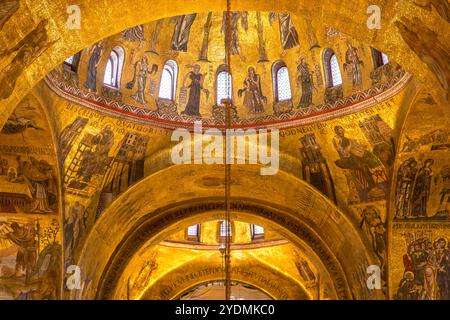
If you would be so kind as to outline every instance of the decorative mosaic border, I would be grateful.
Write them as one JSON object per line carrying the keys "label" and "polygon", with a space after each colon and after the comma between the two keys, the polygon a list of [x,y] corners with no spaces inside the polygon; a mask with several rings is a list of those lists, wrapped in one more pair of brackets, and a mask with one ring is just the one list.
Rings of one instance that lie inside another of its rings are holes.
{"label": "decorative mosaic border", "polygon": [[[248,119],[233,119],[231,128],[287,128],[316,123],[357,112],[386,100],[397,94],[407,83],[411,77],[406,71],[401,71],[390,80],[365,90],[340,99],[332,103],[317,105],[276,115],[270,114]],[[219,119],[194,117],[183,115],[163,113],[159,110],[155,111],[136,106],[129,105],[110,98],[100,96],[96,93],[89,92],[62,81],[52,72],[45,78],[45,82],[58,96],[74,103],[114,117],[119,114],[123,118],[141,124],[150,124],[160,128],[173,129],[182,127],[192,129],[194,121],[201,120],[204,128],[218,128],[225,129],[225,122]]]}

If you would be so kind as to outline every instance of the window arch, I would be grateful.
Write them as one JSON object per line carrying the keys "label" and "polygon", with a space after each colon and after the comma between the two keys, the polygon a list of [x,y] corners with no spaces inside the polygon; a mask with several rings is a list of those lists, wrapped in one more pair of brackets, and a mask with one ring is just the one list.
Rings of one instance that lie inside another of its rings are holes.
{"label": "window arch", "polygon": [[[219,243],[223,243],[226,239],[228,237],[232,239],[233,237],[232,232],[233,234],[232,229],[233,227],[231,222],[229,221],[222,220],[220,221],[219,222],[218,239]],[[227,227],[228,225],[228,229]]]}
{"label": "window arch", "polygon": [[220,66],[217,72],[216,81],[216,104],[219,105],[221,104],[223,100],[232,100],[232,78],[228,71],[226,66],[222,65],[223,66]]}
{"label": "window arch", "polygon": [[81,53],[82,52],[79,52],[74,55],[66,59],[65,58],[64,65],[66,65],[71,71],[76,72],[77,72],[80,59]]}
{"label": "window arch", "polygon": [[189,226],[186,230],[186,237],[188,241],[191,241],[200,242],[200,224],[194,224],[196,225]]}
{"label": "window arch", "polygon": [[371,48],[372,52],[373,59],[374,63],[374,67],[377,68],[382,66],[388,63],[389,61],[388,56],[382,52],[374,48]]}
{"label": "window arch", "polygon": [[263,227],[259,226],[260,225],[251,224],[251,234],[252,240],[259,240],[264,239],[264,235],[265,231]]}
{"label": "window arch", "polygon": [[324,63],[326,79],[327,87],[332,87],[337,86],[342,84],[342,77],[338,61],[336,56],[333,50],[331,49],[326,49],[324,53]]}
{"label": "window arch", "polygon": [[162,73],[159,89],[159,98],[164,99],[175,101],[176,88],[177,80],[178,67],[177,63],[173,60],[168,60],[165,64]]}
{"label": "window arch", "polygon": [[123,64],[124,60],[124,52],[123,48],[119,47],[115,47],[111,52],[106,66],[104,77],[104,84],[110,87],[119,88],[120,84],[121,77]]}
{"label": "window arch", "polygon": [[289,74],[288,69],[284,62],[278,61],[274,63],[272,69],[272,73],[274,93],[274,97],[276,101],[282,101],[291,100],[292,96]]}

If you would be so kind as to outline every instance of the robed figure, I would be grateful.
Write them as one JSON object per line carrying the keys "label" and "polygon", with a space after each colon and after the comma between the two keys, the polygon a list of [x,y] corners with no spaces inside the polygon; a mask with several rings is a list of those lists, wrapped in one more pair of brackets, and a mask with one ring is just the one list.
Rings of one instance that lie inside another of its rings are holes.
{"label": "robed figure", "polygon": [[[230,51],[231,55],[240,55],[239,39],[238,34],[238,24],[240,20],[242,28],[246,31],[248,30],[248,14],[245,10],[241,12],[224,12],[223,14],[222,27],[222,31],[225,36],[225,47],[230,46]],[[230,30],[228,30],[228,22],[230,27]],[[230,37],[230,39],[227,38]]]}
{"label": "robed figure", "polygon": [[430,190],[432,178],[432,170],[431,166],[433,165],[434,161],[433,159],[427,159],[424,164],[422,168],[420,168],[417,174],[415,182],[414,187],[412,198],[412,210],[411,215],[414,217],[427,217],[427,206],[430,194]]}
{"label": "robed figure", "polygon": [[133,79],[132,81],[128,83],[126,87],[129,89],[133,89],[134,86],[137,82],[137,88],[138,86],[137,92],[133,95],[131,97],[138,102],[142,104],[146,104],[145,94],[145,90],[148,74],[157,73],[157,65],[153,65],[151,71],[147,57],[141,57],[143,58],[135,63],[135,67]]}
{"label": "robed figure", "polygon": [[398,170],[395,200],[396,212],[395,218],[405,218],[410,216],[411,210],[411,202],[413,187],[417,170],[416,168],[417,162],[414,158],[409,158],[402,163]]}
{"label": "robed figure", "polygon": [[362,71],[361,69],[364,65],[363,61],[359,58],[357,50],[358,49],[354,47],[350,44],[352,43],[347,43],[347,48],[345,62],[343,66],[345,71],[346,70],[351,74],[353,87],[360,87],[362,84]]}
{"label": "robed figure", "polygon": [[381,163],[378,158],[363,145],[351,138],[345,137],[345,130],[340,126],[334,126],[335,136],[333,139],[333,144],[341,159],[335,161],[335,164],[339,167],[350,171],[351,179],[358,191],[360,200],[367,200],[370,196],[375,195],[379,196],[384,195],[384,191],[379,188],[376,183],[372,174],[371,169],[381,166]]}
{"label": "robed figure", "polygon": [[264,112],[264,108],[263,103],[267,103],[267,99],[262,93],[260,77],[255,71],[254,67],[248,67],[248,73],[244,81],[244,88],[238,91],[238,95],[240,98],[244,92],[244,99],[243,104],[247,107],[249,114],[256,114]]}
{"label": "robed figure", "polygon": [[196,17],[196,14],[189,14],[187,15],[183,15],[174,17],[171,21],[175,22],[175,27],[171,42],[171,49],[175,51],[180,51],[187,52],[187,47],[189,40],[190,30],[193,23]]}
{"label": "robed figure", "polygon": [[278,16],[279,23],[280,37],[282,48],[285,50],[290,49],[298,45],[299,45],[299,39],[298,34],[294,25],[292,19],[291,15],[287,13],[269,13],[269,20],[272,25],[274,21],[277,16]]}
{"label": "robed figure", "polygon": [[201,116],[199,110],[200,106],[201,92],[204,91],[208,98],[209,91],[203,88],[203,84],[206,74],[200,74],[200,65],[194,65],[193,70],[188,73],[185,77],[183,81],[183,88],[186,88],[186,83],[187,79],[189,78],[191,82],[187,87],[189,90],[189,96],[187,104],[185,109],[182,114],[193,116]]}
{"label": "robed figure", "polygon": [[25,276],[26,281],[30,278],[36,264],[37,253],[36,231],[33,224],[28,224],[22,226],[15,222],[14,222],[9,225],[5,224],[0,224],[0,238],[8,240],[15,244],[17,248],[17,251],[15,265],[15,276],[18,277]]}
{"label": "robed figure", "polygon": [[310,69],[305,57],[302,57],[299,64],[297,68],[297,84],[301,84],[302,94],[298,107],[304,108],[309,107],[312,103],[312,93],[313,89],[317,90],[314,85],[313,78],[313,73]]}
{"label": "robed figure", "polygon": [[89,90],[95,92],[97,91],[96,83],[97,73],[97,67],[103,52],[103,48],[101,44],[97,43],[92,47],[90,52],[91,54],[88,64],[87,79],[85,83],[85,87]]}

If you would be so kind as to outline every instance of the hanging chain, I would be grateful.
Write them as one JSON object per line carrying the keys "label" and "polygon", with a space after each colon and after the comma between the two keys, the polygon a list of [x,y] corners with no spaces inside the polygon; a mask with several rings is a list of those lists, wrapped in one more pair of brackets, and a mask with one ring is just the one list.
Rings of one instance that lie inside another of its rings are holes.
{"label": "hanging chain", "polygon": [[[227,159],[231,150],[234,146],[229,144],[230,141],[225,137],[225,213],[225,224],[226,228],[225,247],[225,299],[230,301],[231,297],[231,230],[230,207],[230,194],[231,166],[231,161],[227,161]],[[227,98],[225,104],[225,134],[231,126],[231,64],[230,60],[231,44],[231,5],[230,0],[227,0],[226,25],[227,26],[226,33],[226,46],[225,51],[227,67],[228,72],[226,82]]]}

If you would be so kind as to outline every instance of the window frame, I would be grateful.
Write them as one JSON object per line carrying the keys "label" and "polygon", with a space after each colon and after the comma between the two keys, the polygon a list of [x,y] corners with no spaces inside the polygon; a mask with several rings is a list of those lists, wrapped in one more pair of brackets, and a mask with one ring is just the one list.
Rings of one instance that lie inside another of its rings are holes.
{"label": "window frame", "polygon": [[[218,220],[217,236],[217,240],[219,244],[226,240],[227,236],[222,236],[222,224],[227,222],[224,220],[220,220],[219,222]],[[234,225],[232,221],[229,221],[230,229],[230,234],[231,242],[233,242],[235,230],[234,229]]]}
{"label": "window frame", "polygon": [[[229,74],[228,75],[230,82],[229,92],[226,94],[230,96],[227,99],[229,99],[232,104],[233,102],[233,80],[232,76],[228,70],[228,68],[226,65],[222,65],[220,66],[219,66],[216,72],[215,81],[215,97],[216,105],[219,106],[221,105],[221,101],[219,101],[219,75],[223,73]],[[227,100],[226,99],[222,99],[225,100]]]}
{"label": "window frame", "polygon": [[[264,240],[265,238],[265,228],[261,226],[255,224],[251,224],[251,237],[252,241],[257,241]],[[257,229],[254,227],[258,227],[263,229],[262,233],[257,233],[255,229]]]}
{"label": "window frame", "polygon": [[[343,79],[341,69],[339,63],[339,61],[333,49],[329,48],[326,48],[324,52],[323,57],[325,74],[326,82],[326,87],[329,88],[337,87],[338,86],[343,85]],[[333,57],[335,57],[338,68],[341,78],[341,83],[339,84],[334,84],[335,80],[333,76],[333,72],[332,68],[331,61]]]}
{"label": "window frame", "polygon": [[[64,60],[63,64],[69,68],[70,68],[70,71],[77,73],[79,65],[81,54],[81,52],[82,51],[78,52]],[[68,58],[69,59],[72,58],[72,63],[67,62]]]}
{"label": "window frame", "polygon": [[[376,69],[385,65],[389,63],[389,59],[387,55],[380,51],[375,48],[371,48],[372,55],[374,66],[375,70]],[[385,64],[383,55],[386,57],[387,61]]]}
{"label": "window frame", "polygon": [[[103,78],[103,85],[116,90],[120,89],[120,84],[122,76],[123,68],[125,57],[125,51],[122,47],[118,46],[117,46],[112,49],[108,58],[108,61],[105,68],[105,72]],[[112,63],[112,67],[113,69],[111,74],[112,76],[115,72],[115,83],[111,84],[105,82],[106,71],[110,62]],[[115,54],[117,58],[117,68],[114,68],[112,54]]]}
{"label": "window frame", "polygon": [[[158,96],[159,99],[171,101],[176,101],[177,82],[178,80],[178,64],[173,60],[167,60],[164,65],[163,70],[161,74],[159,85]],[[171,98],[163,97],[161,97],[161,87],[163,83],[163,79],[164,73],[166,71],[170,74],[171,80],[170,86],[171,94]]]}
{"label": "window frame", "polygon": [[[185,229],[185,238],[187,241],[196,242],[200,242],[201,228],[201,224],[195,224]],[[194,227],[194,226],[197,227],[197,234],[195,235],[190,235],[189,232],[189,228]]]}
{"label": "window frame", "polygon": [[[274,102],[275,101],[277,102],[292,101],[292,91],[291,80],[289,74],[289,70],[287,66],[283,61],[280,60],[275,62],[274,63],[272,67],[272,78]],[[286,68],[290,93],[290,98],[286,99],[280,100],[279,95],[279,83],[278,75],[281,69],[284,69],[282,68]]]}

